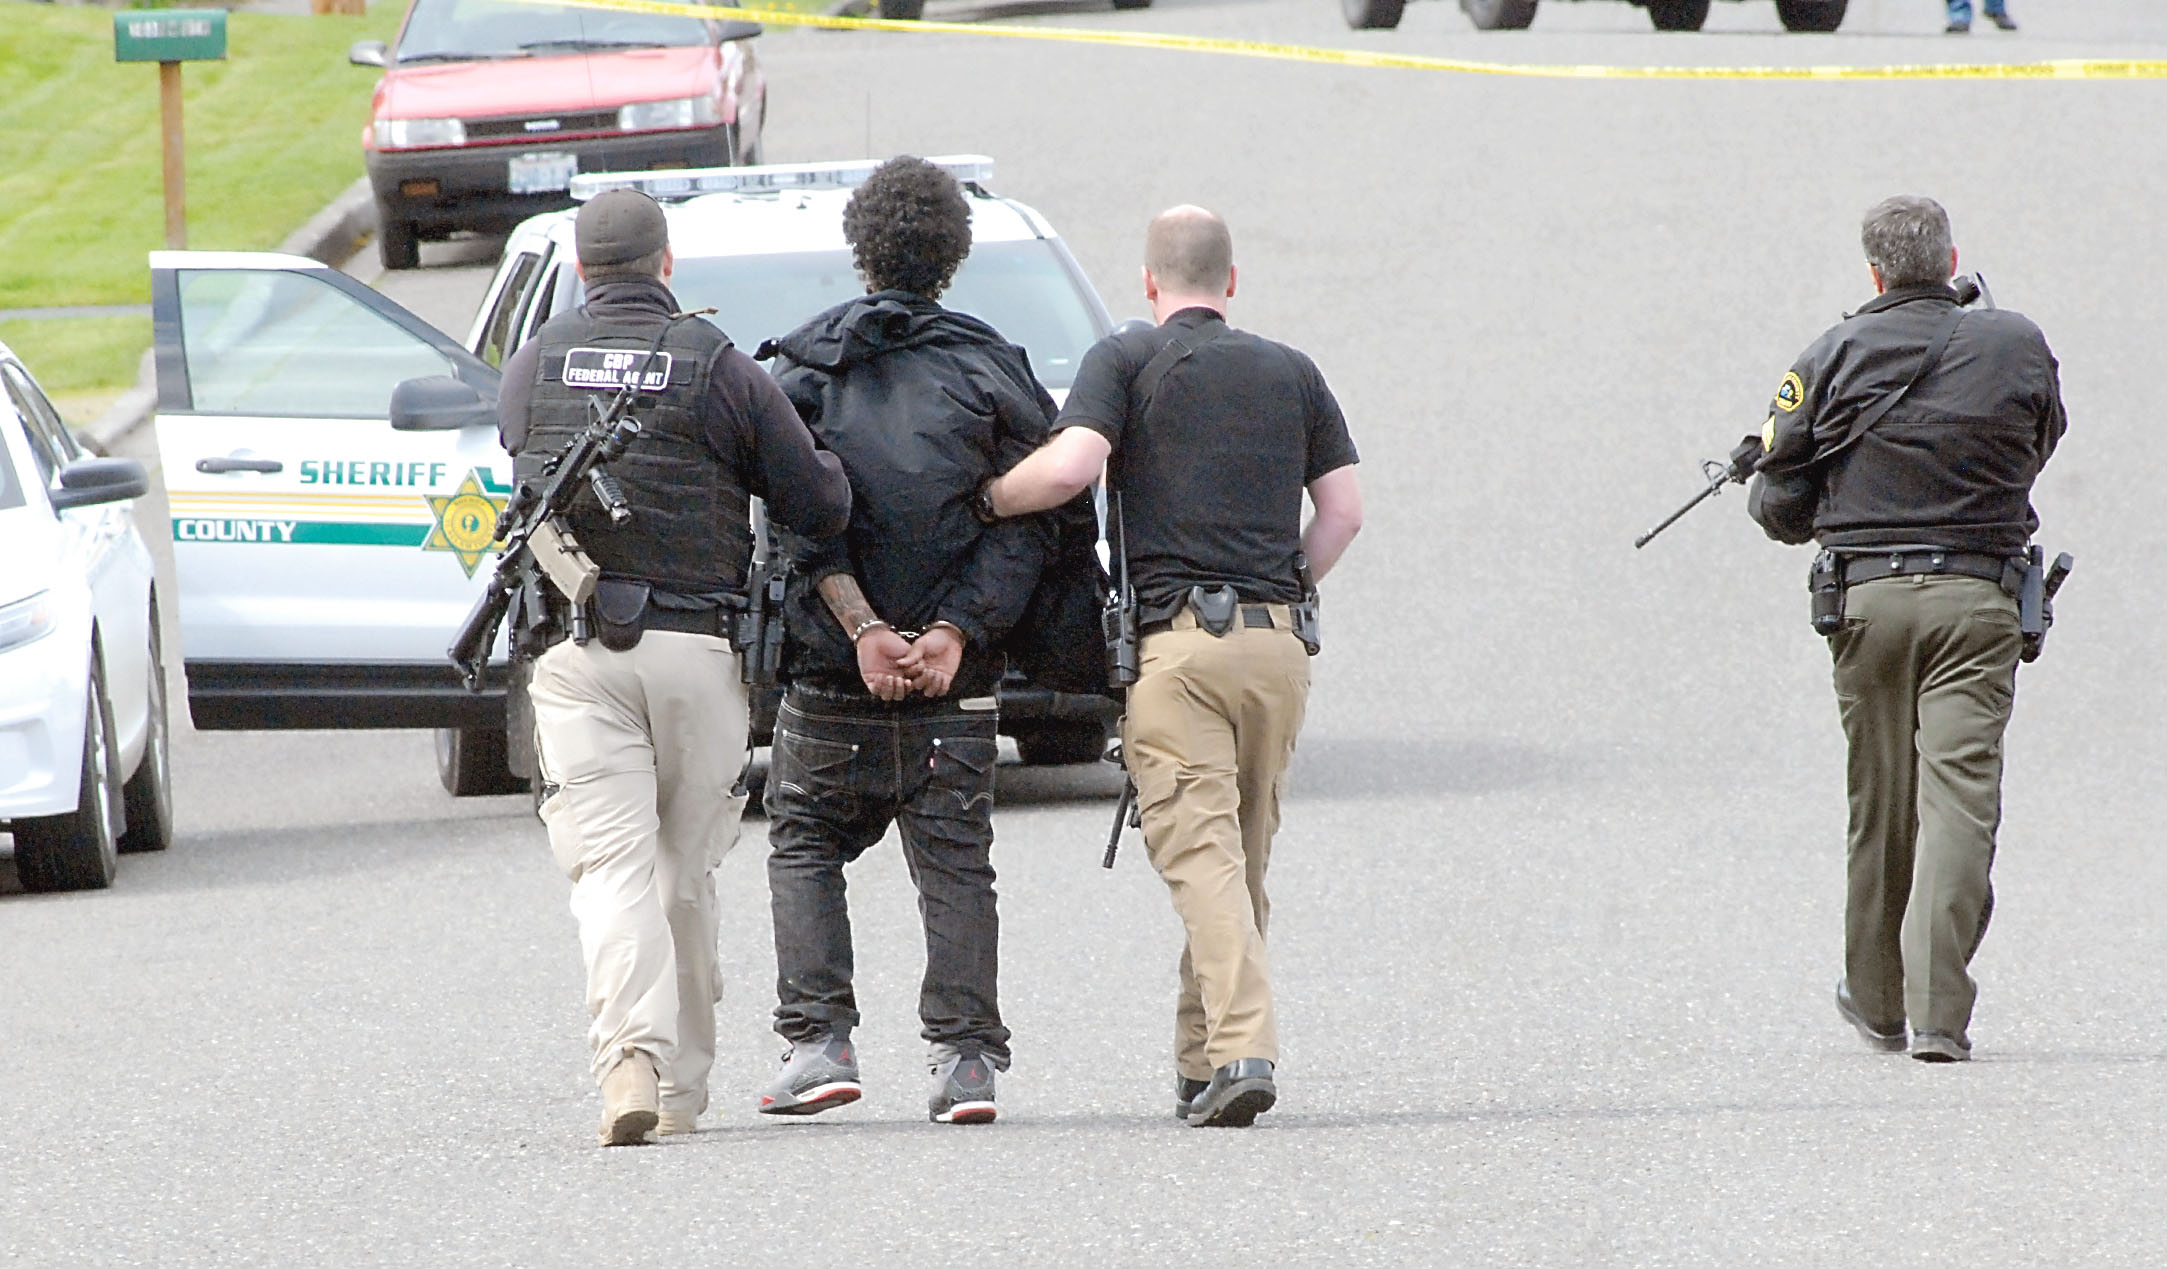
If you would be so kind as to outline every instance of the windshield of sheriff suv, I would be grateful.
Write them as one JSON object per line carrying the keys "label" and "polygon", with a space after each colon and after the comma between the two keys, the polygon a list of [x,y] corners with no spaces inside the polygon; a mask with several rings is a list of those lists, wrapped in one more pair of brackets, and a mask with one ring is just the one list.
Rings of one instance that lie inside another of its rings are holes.
{"label": "windshield of sheriff suv", "polygon": [[[1072,384],[1080,358],[1100,334],[1090,308],[1067,269],[1045,242],[1027,241],[975,245],[941,302],[945,307],[976,316],[1028,351],[1033,371],[1047,389],[1063,389]],[[765,339],[786,334],[820,312],[865,292],[847,250],[677,260],[669,285],[685,309],[713,306],[719,311],[710,319],[748,354]]]}
{"label": "windshield of sheriff suv", "polygon": [[704,20],[685,17],[585,9],[513,0],[419,0],[410,14],[397,44],[397,63],[548,56],[609,49],[712,44],[715,35]]}

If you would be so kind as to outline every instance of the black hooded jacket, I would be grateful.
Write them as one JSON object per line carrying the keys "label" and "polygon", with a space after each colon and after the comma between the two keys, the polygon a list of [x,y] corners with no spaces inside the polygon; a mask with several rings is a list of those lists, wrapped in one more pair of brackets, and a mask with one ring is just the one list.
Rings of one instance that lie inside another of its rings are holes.
{"label": "black hooded jacket", "polygon": [[990,695],[1004,668],[999,643],[1022,615],[1052,544],[1049,524],[1037,515],[983,525],[969,508],[977,488],[1043,444],[1056,408],[1030,369],[1026,353],[983,322],[907,292],[886,290],[845,302],[761,348],[761,357],[776,356],[776,382],[823,445],[841,459],[854,492],[850,523],[844,535],[818,544],[785,536],[781,543],[798,565],[788,603],[784,677],[827,690],[866,694],[850,639],[816,592],[820,579],[843,571],[855,576],[874,612],[900,630],[921,631],[940,620],[961,629],[967,641],[950,697]]}

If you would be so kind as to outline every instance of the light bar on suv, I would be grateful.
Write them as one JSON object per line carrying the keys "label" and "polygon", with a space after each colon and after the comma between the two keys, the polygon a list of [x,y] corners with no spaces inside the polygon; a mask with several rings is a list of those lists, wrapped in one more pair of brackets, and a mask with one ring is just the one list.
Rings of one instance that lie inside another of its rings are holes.
{"label": "light bar on suv", "polygon": [[[568,191],[572,199],[583,202],[612,189],[636,189],[660,201],[689,198],[707,194],[852,188],[864,183],[881,163],[878,159],[835,162],[585,174],[573,177]],[[926,160],[951,174],[961,184],[990,182],[994,160],[979,155],[936,156]]]}

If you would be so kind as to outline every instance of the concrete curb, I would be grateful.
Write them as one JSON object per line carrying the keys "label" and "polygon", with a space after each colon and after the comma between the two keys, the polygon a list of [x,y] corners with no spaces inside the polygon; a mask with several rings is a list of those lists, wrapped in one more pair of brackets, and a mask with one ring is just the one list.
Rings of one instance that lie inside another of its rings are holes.
{"label": "concrete curb", "polygon": [[[358,179],[276,248],[281,253],[308,257],[336,267],[348,260],[375,229],[376,222],[372,191],[366,177]],[[157,397],[154,350],[144,351],[136,385],[125,392],[83,432],[97,449],[108,450],[154,415]]]}

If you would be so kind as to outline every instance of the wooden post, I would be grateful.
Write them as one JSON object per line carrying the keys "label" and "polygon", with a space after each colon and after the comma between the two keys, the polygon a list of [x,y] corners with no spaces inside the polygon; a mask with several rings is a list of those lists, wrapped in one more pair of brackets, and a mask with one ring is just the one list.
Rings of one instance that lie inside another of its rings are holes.
{"label": "wooden post", "polygon": [[359,16],[365,13],[365,0],[311,0],[312,13],[318,15],[348,15]]}
{"label": "wooden post", "polygon": [[163,145],[163,163],[166,248],[174,250],[186,250],[184,164],[181,63],[175,61],[160,61],[159,66]]}

